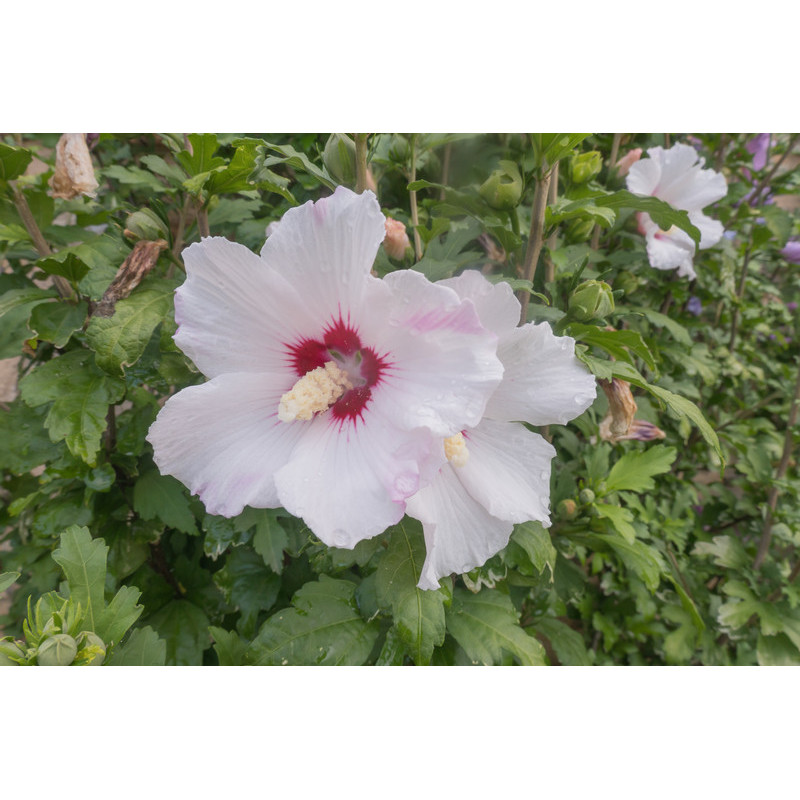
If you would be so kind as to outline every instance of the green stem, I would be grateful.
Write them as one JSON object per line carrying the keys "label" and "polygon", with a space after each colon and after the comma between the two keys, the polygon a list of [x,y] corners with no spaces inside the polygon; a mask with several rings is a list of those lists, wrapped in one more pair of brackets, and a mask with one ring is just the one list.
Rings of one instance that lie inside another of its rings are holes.
{"label": "green stem", "polygon": [[196,209],[197,223],[199,235],[203,238],[210,236],[210,232],[207,206],[198,200],[196,204]]}
{"label": "green stem", "polygon": [[[411,217],[413,227],[414,243],[416,262],[422,258],[422,245],[420,235],[418,231],[419,220],[418,217],[417,196],[415,190],[409,190]],[[411,137],[411,165],[410,182],[413,183],[416,179],[416,134]]]}
{"label": "green stem", "polygon": [[356,162],[356,192],[360,194],[366,190],[367,186],[367,142],[368,134],[360,133],[355,134]]}
{"label": "green stem", "polygon": [[[613,136],[612,145],[609,157],[607,172],[609,178],[616,172],[615,167],[623,134],[614,132]],[[601,226],[596,224],[594,228],[590,245],[593,250],[597,250],[599,246],[599,242],[601,234]]]}
{"label": "green stem", "polygon": [[[533,283],[536,269],[543,242],[544,221],[550,184],[553,172],[552,167],[539,179],[535,180],[534,196],[530,230],[527,248],[522,268],[522,278]],[[527,319],[527,309],[530,296],[529,292],[525,290],[520,290],[519,297],[521,305],[520,324],[524,324]]]}

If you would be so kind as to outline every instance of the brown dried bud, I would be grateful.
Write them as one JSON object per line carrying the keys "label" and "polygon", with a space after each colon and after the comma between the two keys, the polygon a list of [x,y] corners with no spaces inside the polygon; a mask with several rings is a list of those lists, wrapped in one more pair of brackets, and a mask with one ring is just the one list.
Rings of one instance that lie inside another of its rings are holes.
{"label": "brown dried bud", "polygon": [[664,439],[666,435],[660,428],[648,421],[634,418],[637,410],[637,405],[632,395],[629,382],[614,378],[610,381],[604,380],[597,381],[606,394],[609,404],[609,412],[599,425],[599,437],[605,441],[616,442],[623,440],[629,440],[650,441],[654,439]]}
{"label": "brown dried bud", "polygon": [[385,226],[386,234],[383,243],[385,251],[391,258],[399,260],[403,258],[407,248],[411,245],[407,234],[405,225],[400,221],[387,217],[385,221]]}
{"label": "brown dried bud", "polygon": [[155,265],[161,251],[167,248],[167,242],[163,240],[152,241],[140,240],[135,244],[133,249],[120,267],[114,279],[93,311],[93,316],[106,317],[112,316],[117,302],[129,296],[147,274]]}
{"label": "brown dried bud", "polygon": [[51,194],[54,198],[71,199],[83,195],[94,197],[99,184],[95,178],[94,171],[88,146],[84,134],[71,133],[62,135],[57,144],[55,173],[50,180]]}

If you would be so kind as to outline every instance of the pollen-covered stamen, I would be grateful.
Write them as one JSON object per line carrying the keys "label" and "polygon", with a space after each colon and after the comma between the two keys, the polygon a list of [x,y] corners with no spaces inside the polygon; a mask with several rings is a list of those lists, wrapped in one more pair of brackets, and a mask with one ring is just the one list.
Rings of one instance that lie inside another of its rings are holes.
{"label": "pollen-covered stamen", "polygon": [[469,456],[469,452],[462,432],[455,435],[444,439],[444,449],[447,460],[455,467],[463,467],[467,463]]}
{"label": "pollen-covered stamen", "polygon": [[324,366],[313,369],[298,380],[289,392],[283,395],[279,404],[278,417],[282,422],[290,422],[296,420],[310,420],[317,413],[325,411],[340,399],[353,385],[344,371],[332,361],[327,361]]}

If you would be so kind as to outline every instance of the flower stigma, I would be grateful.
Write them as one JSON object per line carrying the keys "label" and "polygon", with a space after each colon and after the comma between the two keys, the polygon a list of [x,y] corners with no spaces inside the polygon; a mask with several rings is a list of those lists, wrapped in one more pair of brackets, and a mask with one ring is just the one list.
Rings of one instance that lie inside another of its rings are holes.
{"label": "flower stigma", "polygon": [[444,439],[444,445],[445,455],[448,461],[455,467],[464,467],[469,458],[469,452],[463,434],[459,432],[455,435]]}
{"label": "flower stigma", "polygon": [[324,365],[311,370],[298,380],[291,389],[282,396],[279,406],[278,417],[282,422],[291,422],[295,420],[310,420],[317,413],[326,411],[354,386],[348,376],[334,361],[328,361]]}

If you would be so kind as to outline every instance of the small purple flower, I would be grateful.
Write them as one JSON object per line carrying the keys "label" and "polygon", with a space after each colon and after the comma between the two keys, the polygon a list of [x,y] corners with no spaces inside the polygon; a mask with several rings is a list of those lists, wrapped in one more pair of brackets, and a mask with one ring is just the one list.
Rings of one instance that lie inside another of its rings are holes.
{"label": "small purple flower", "polygon": [[798,303],[794,301],[789,301],[791,302],[786,303],[786,308],[791,311],[796,311],[798,308]]}
{"label": "small purple flower", "polygon": [[780,252],[785,259],[791,263],[800,264],[800,241],[789,241],[786,245]]}
{"label": "small purple flower", "polygon": [[768,152],[771,138],[771,134],[767,133],[761,133],[746,143],[746,148],[753,156],[752,165],[754,170],[759,171],[763,169],[766,165]]}
{"label": "small purple flower", "polygon": [[697,296],[691,296],[688,301],[687,305],[687,309],[692,315],[699,316],[702,312],[703,308],[702,304],[700,300]]}
{"label": "small purple flower", "polygon": [[729,240],[734,240],[736,237],[736,232],[732,230],[727,230],[723,232],[723,237]]}

